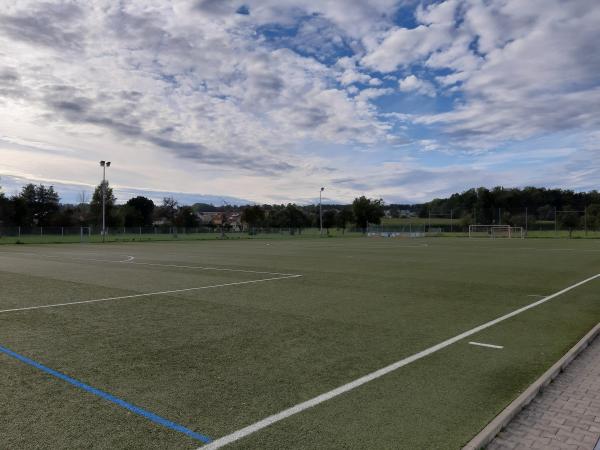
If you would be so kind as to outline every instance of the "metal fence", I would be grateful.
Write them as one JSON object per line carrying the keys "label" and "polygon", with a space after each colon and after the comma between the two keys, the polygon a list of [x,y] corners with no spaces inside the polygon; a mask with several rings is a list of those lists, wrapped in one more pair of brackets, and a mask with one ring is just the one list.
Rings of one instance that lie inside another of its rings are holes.
{"label": "metal fence", "polygon": [[[378,235],[391,234],[415,237],[450,236],[468,236],[468,224],[462,223],[457,218],[451,223],[421,221],[379,225],[369,225],[368,229],[355,228],[340,229],[336,228],[326,229],[321,232],[318,228],[289,228],[259,227],[239,229],[215,226],[202,226],[189,228],[166,226],[138,227],[108,227],[104,236],[100,227],[0,227],[0,243],[21,243],[104,242],[163,240],[191,240],[214,239],[292,238],[329,237],[358,237],[366,235]],[[523,227],[527,237],[583,237],[600,238],[600,230],[583,221],[571,230],[565,228],[557,221],[529,221],[528,228]]]}
{"label": "metal fence", "polygon": [[[108,227],[103,234],[101,227],[0,227],[0,243],[31,243],[90,242],[103,242],[165,240],[196,240],[207,239],[256,238],[267,237],[271,238],[284,237],[318,237],[322,234],[318,228],[278,228],[268,227],[237,229],[229,227],[205,226],[188,228],[168,226],[138,227]],[[332,229],[328,230],[323,229],[323,236],[340,236],[356,234],[349,230]]]}

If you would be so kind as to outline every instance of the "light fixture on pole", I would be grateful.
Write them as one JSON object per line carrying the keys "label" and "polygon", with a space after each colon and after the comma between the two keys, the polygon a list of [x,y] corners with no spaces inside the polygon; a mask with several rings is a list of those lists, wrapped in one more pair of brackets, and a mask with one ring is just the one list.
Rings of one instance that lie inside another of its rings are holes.
{"label": "light fixture on pole", "polygon": [[102,191],[102,241],[105,242],[106,228],[106,219],[105,215],[106,207],[106,168],[111,166],[111,162],[102,160],[99,165],[103,168]]}
{"label": "light fixture on pole", "polygon": [[323,192],[325,188],[323,187],[320,188],[319,199],[319,208],[320,228],[320,235],[324,234],[323,233],[323,228],[322,209],[322,192]]}

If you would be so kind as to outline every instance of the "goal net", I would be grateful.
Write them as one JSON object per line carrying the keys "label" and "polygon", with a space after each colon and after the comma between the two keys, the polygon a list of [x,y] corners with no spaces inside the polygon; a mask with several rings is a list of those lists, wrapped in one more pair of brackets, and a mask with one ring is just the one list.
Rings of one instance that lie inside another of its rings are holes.
{"label": "goal net", "polygon": [[523,227],[514,227],[507,225],[469,225],[469,237],[472,238],[524,238]]}

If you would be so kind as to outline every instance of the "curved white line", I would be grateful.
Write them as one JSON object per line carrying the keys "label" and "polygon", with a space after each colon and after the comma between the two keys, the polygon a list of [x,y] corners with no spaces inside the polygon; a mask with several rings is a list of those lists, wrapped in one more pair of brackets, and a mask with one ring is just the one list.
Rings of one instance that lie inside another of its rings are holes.
{"label": "curved white line", "polygon": [[67,260],[84,261],[115,263],[150,266],[178,268],[199,270],[216,271],[236,272],[269,275],[285,276],[298,275],[290,273],[282,273],[265,271],[261,271],[241,269],[225,268],[202,266],[182,265],[140,262],[134,261],[136,257],[125,255],[128,259],[115,261],[115,260],[84,258],[77,258],[62,256],[37,254],[35,253],[15,252],[11,252],[12,254],[32,256]]}

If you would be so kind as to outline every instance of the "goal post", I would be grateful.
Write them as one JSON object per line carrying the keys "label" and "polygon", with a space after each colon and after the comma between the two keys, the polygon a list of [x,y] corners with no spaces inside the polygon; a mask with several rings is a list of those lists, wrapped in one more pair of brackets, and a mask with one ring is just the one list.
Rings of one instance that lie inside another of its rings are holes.
{"label": "goal post", "polygon": [[525,235],[522,227],[513,227],[509,225],[469,225],[469,238],[489,238],[493,239],[500,238],[518,238],[523,239]]}
{"label": "goal post", "polygon": [[80,242],[82,243],[86,242],[90,242],[91,232],[91,227],[80,227]]}

